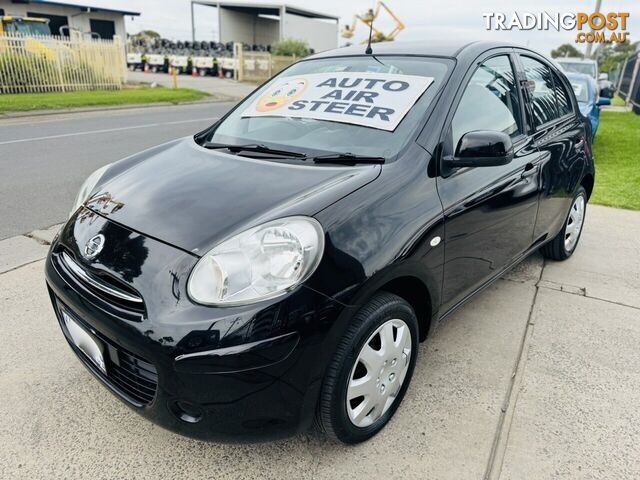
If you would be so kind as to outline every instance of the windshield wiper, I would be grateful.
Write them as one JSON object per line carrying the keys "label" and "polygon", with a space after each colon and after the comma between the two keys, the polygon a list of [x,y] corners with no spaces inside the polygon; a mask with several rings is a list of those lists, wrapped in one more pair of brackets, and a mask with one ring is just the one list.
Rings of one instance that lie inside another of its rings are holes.
{"label": "windshield wiper", "polygon": [[358,155],[349,152],[339,153],[333,153],[325,155],[316,156],[308,155],[298,152],[283,150],[273,149],[262,144],[245,144],[241,145],[206,142],[202,146],[209,149],[227,149],[233,153],[246,152],[253,152],[302,160],[310,159],[317,163],[329,163],[352,164],[360,163],[365,164],[380,164],[385,163],[385,157]]}
{"label": "windshield wiper", "polygon": [[349,152],[345,152],[312,157],[313,161],[316,163],[330,163],[353,164],[359,163],[364,164],[381,164],[385,163],[386,158],[378,156],[357,155]]}
{"label": "windshield wiper", "polygon": [[253,152],[280,156],[300,158],[307,158],[307,155],[297,152],[283,150],[273,149],[262,144],[246,144],[242,145],[228,144],[221,144],[209,142],[205,142],[202,146],[209,149],[227,149],[233,153],[244,152]]}

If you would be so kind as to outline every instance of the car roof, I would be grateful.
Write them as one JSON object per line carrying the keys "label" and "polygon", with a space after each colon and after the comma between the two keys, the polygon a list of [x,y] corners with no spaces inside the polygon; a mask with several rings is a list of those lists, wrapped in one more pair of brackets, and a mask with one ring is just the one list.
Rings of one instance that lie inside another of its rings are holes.
{"label": "car roof", "polygon": [[571,81],[571,80],[578,81],[583,80],[581,81],[586,81],[589,86],[591,90],[596,91],[597,89],[597,83],[595,79],[591,75],[579,73],[567,72],[563,72],[567,78]]}
{"label": "car roof", "polygon": [[[449,40],[431,40],[429,41],[407,42],[384,42],[372,44],[373,54],[380,54],[415,55],[434,56],[456,58],[463,54],[479,54],[487,50],[495,48],[523,48],[513,44],[501,42],[475,41],[474,42]],[[310,59],[334,57],[340,56],[365,55],[366,45],[359,44],[322,52],[311,56]]]}
{"label": "car roof", "polygon": [[581,73],[568,72],[564,72],[567,78],[571,79],[582,80],[594,80],[592,79],[594,78],[589,75]]}

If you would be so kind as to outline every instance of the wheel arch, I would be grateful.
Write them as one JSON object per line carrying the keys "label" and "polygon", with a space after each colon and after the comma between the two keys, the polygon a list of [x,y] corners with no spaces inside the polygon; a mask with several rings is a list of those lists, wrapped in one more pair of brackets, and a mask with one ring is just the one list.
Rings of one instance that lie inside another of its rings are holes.
{"label": "wheel arch", "polygon": [[385,291],[396,295],[402,298],[410,304],[414,311],[418,320],[419,328],[419,337],[420,341],[424,341],[429,333],[433,313],[431,296],[425,283],[417,277],[413,276],[400,276],[389,281],[381,286],[377,291]]}
{"label": "wheel arch", "polygon": [[583,177],[580,183],[580,185],[584,187],[587,193],[587,199],[589,199],[592,193],[594,186],[594,176],[590,173],[586,173]]}
{"label": "wheel arch", "polygon": [[396,295],[407,301],[414,311],[418,320],[420,342],[426,339],[433,324],[432,320],[436,317],[439,298],[438,279],[441,279],[441,272],[433,275],[411,262],[378,272],[365,283],[351,300],[351,305],[361,306],[367,303],[372,296],[381,291],[385,291]]}

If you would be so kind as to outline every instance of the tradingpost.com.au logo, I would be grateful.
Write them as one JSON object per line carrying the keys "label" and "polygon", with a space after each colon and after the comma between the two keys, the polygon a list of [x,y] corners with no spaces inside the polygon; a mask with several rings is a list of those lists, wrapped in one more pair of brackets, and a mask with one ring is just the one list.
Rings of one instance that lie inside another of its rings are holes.
{"label": "tradingpost.com.au logo", "polygon": [[581,12],[551,13],[547,12],[535,13],[514,13],[509,16],[503,13],[495,12],[491,13],[483,13],[486,30],[537,30],[576,31],[576,43],[593,43],[624,42],[629,34],[626,30],[629,16],[628,12],[589,13]]}

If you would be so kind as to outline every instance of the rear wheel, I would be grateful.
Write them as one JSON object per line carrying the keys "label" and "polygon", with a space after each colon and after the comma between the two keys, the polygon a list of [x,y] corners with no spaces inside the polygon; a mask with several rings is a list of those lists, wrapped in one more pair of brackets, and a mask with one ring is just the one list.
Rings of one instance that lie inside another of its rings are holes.
{"label": "rear wheel", "polygon": [[418,341],[418,322],[410,305],[400,297],[381,291],[357,313],[342,339],[325,377],[318,407],[317,422],[321,430],[334,439],[347,443],[357,443],[368,439],[380,431],[389,421],[402,401],[412,375],[417,355]]}
{"label": "rear wheel", "polygon": [[542,254],[547,258],[555,260],[564,260],[570,257],[577,247],[582,231],[586,212],[587,196],[586,190],[581,185],[575,195],[572,204],[563,227],[556,237],[541,248]]}

